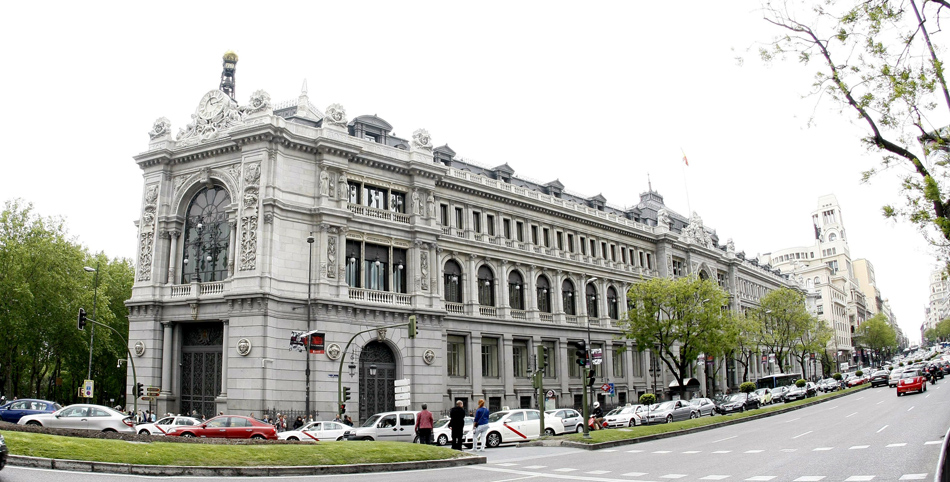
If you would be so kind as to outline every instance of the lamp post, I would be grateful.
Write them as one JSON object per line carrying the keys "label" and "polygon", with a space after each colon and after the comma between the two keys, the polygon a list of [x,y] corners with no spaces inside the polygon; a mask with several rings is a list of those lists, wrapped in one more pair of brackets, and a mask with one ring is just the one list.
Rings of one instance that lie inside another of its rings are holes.
{"label": "lamp post", "polygon": [[[587,344],[589,356],[587,367],[587,373],[585,373],[584,384],[590,385],[590,377],[594,370],[594,367],[592,362],[593,358],[591,352],[593,348],[591,341],[591,317],[588,309],[587,318]],[[590,407],[593,401],[593,387],[588,385],[585,389],[585,397],[587,397],[588,402],[585,406],[587,407],[587,413],[584,414],[584,423],[588,422],[590,415]],[[586,296],[586,289],[587,285],[597,280],[597,277],[592,277],[587,279],[584,285],[584,291]],[[589,431],[586,436],[589,438]]]}
{"label": "lamp post", "polygon": [[[97,303],[98,274],[100,265],[98,261],[97,262],[96,268],[84,267],[85,272],[95,272],[94,283],[94,304],[92,317],[94,320],[98,319],[96,315]],[[89,357],[88,361],[87,380],[91,380],[91,373],[93,350],[94,335],[95,329],[95,324],[92,324],[90,328]]]}
{"label": "lamp post", "polygon": [[[308,244],[309,255],[308,268],[307,303],[307,329],[308,333],[312,331],[311,322],[311,304],[312,298],[311,294],[312,282],[312,264],[313,244],[315,240],[312,231],[306,240]],[[305,379],[306,391],[305,410],[308,415],[311,413],[311,394],[310,377],[311,373],[310,360],[310,341],[308,338],[307,342]]]}

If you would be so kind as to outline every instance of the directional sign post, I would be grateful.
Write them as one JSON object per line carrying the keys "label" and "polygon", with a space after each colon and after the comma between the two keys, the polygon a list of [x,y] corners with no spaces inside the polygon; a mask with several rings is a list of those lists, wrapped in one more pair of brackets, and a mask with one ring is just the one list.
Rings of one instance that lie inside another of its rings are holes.
{"label": "directional sign post", "polygon": [[409,407],[411,403],[411,392],[410,379],[405,379],[394,380],[395,392],[395,407]]}

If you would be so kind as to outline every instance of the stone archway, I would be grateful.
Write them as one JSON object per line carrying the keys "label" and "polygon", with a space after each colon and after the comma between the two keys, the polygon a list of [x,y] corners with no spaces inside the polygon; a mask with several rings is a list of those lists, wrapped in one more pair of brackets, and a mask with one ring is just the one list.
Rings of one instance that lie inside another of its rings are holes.
{"label": "stone archway", "polygon": [[216,415],[215,398],[220,394],[222,384],[223,326],[220,322],[186,323],[182,328],[180,379],[180,413],[190,415],[192,411],[209,418]]}
{"label": "stone archway", "polygon": [[[394,383],[397,375],[395,355],[388,345],[379,341],[372,341],[363,348],[360,355],[359,366],[359,420],[364,421],[371,415],[382,412],[395,410],[395,390]],[[371,364],[376,366],[376,375],[371,375]]]}

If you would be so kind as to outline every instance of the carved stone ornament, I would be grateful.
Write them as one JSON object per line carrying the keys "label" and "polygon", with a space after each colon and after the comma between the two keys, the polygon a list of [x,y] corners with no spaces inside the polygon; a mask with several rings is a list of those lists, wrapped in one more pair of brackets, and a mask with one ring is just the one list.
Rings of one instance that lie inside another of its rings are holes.
{"label": "carved stone ornament", "polygon": [[386,328],[380,328],[376,330],[377,336],[377,341],[383,342],[382,341],[386,340],[386,336],[387,330]]}
{"label": "carved stone ornament", "polygon": [[133,349],[133,353],[134,353],[136,357],[140,357],[144,355],[146,351],[146,347],[144,343],[141,341],[139,341],[134,344]]}
{"label": "carved stone ornament", "polygon": [[432,152],[433,147],[430,135],[426,129],[418,129],[412,133],[412,147],[415,149],[427,151]]}
{"label": "carved stone ornament", "polygon": [[265,92],[260,90],[251,95],[250,106],[240,106],[220,90],[215,89],[205,94],[200,101],[195,113],[191,115],[192,121],[176,135],[176,140],[183,141],[194,139],[195,143],[199,141],[214,139],[222,132],[236,126],[244,125],[247,116],[270,108],[270,96]]}
{"label": "carved stone ornament", "polygon": [[343,106],[337,103],[335,103],[328,106],[325,113],[324,124],[326,126],[340,127],[345,129],[347,126],[347,122],[345,110]]}
{"label": "carved stone ornament", "polygon": [[342,350],[339,344],[331,343],[326,348],[326,354],[329,359],[334,360],[338,360],[342,354]]}
{"label": "carved stone ornament", "polygon": [[263,90],[258,90],[253,92],[250,98],[248,106],[243,109],[246,114],[251,114],[267,110],[271,108],[271,99],[268,93]]}
{"label": "carved stone ornament", "polygon": [[138,261],[138,281],[148,281],[151,279],[153,248],[155,229],[157,202],[159,188],[159,184],[153,184],[146,187],[144,196],[145,202],[142,217],[142,223],[140,227],[140,240]]}
{"label": "carved stone ornament", "polygon": [[149,132],[150,139],[154,139],[165,136],[170,135],[171,127],[171,122],[166,117],[161,117],[156,120],[153,124],[152,128]]}
{"label": "carved stone ornament", "polygon": [[244,166],[244,178],[243,213],[241,219],[241,251],[239,271],[248,271],[256,269],[257,231],[259,220],[258,212],[259,192],[258,186],[261,175],[260,163],[250,163]]}
{"label": "carved stone ornament", "polygon": [[430,349],[428,349],[424,352],[423,357],[423,361],[428,365],[430,365],[434,363],[436,356],[435,352]]}
{"label": "carved stone ornament", "polygon": [[429,280],[429,268],[428,251],[424,246],[420,253],[420,260],[421,282],[421,286],[422,290],[428,290]]}
{"label": "carved stone ornament", "polygon": [[726,250],[727,254],[735,255],[735,245],[732,238],[729,238],[726,243]]}
{"label": "carved stone ornament", "polygon": [[685,242],[688,243],[697,244],[704,247],[711,247],[712,241],[710,234],[705,231],[701,217],[695,212],[693,212],[690,218],[689,224],[683,229],[682,236]]}
{"label": "carved stone ornament", "polygon": [[242,356],[246,356],[250,354],[252,349],[252,345],[250,341],[246,338],[241,338],[237,343],[236,347],[238,354]]}
{"label": "carved stone ornament", "polygon": [[664,208],[662,208],[658,211],[657,218],[657,225],[661,227],[669,229],[672,221],[668,211]]}
{"label": "carved stone ornament", "polygon": [[336,248],[337,241],[336,236],[330,235],[327,241],[327,274],[328,278],[334,278],[336,269],[337,247]]}

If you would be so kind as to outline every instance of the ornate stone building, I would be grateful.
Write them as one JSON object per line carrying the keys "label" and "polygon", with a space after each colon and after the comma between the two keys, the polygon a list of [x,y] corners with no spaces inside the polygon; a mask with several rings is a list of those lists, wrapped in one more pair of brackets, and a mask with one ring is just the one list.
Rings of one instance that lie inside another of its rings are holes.
{"label": "ornate stone building", "polygon": [[[646,391],[667,392],[672,378],[661,372],[652,375],[649,354],[618,338],[617,321],[626,314],[625,292],[632,283],[658,276],[698,276],[713,279],[730,292],[733,310],[755,306],[762,295],[790,281],[736,252],[730,239],[724,246],[695,213],[689,220],[667,209],[659,193],[648,189],[635,207],[624,210],[610,206],[602,196],[584,197],[568,192],[557,179],[542,185],[517,176],[508,164],[489,169],[461,159],[446,145],[435,147],[425,129],[417,129],[410,140],[396,137],[390,124],[376,115],[348,118],[344,107],[333,103],[323,112],[312,105],[305,87],[297,100],[274,105],[264,91],[256,91],[243,106],[218,88],[203,95],[189,124],[175,136],[167,119],[155,121],[147,151],[134,157],[144,174],[136,280],[130,301],[130,343],[135,344],[139,382],[161,387],[158,411],[258,413],[269,408],[305,409],[308,371],[314,412],[331,418],[337,409],[337,374],[343,362],[342,384],[353,389],[348,411],[359,419],[394,406],[394,379],[411,379],[411,408],[427,403],[438,412],[459,398],[471,407],[481,397],[494,409],[536,404],[530,377],[537,345],[550,349],[544,383],[558,407],[578,405],[584,388],[570,342],[589,338],[605,355],[596,377],[615,384],[615,396],[600,399],[608,405],[627,403]],[[308,331],[308,327],[325,333],[325,352],[308,356],[288,347],[292,332]],[[348,353],[341,352],[355,332],[406,322],[410,314],[418,317],[419,335],[411,340],[403,327],[376,330],[357,336]],[[734,363],[716,360],[718,389],[738,383]],[[705,390],[703,367],[698,367],[690,389]]]}

